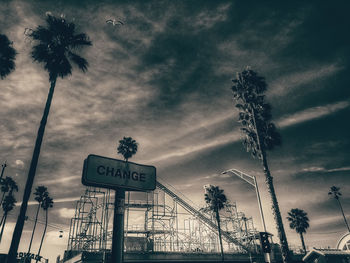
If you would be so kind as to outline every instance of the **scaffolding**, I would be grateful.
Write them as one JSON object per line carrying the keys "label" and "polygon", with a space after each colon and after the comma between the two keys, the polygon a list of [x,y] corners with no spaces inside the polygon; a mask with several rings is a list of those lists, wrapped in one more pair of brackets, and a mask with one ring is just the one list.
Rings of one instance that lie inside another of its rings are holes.
{"label": "scaffolding", "polygon": [[[186,252],[190,253],[201,252],[220,252],[217,225],[213,214],[195,204],[172,186],[162,181],[157,181],[157,189],[151,192],[127,192],[125,203],[125,221],[124,234],[126,251],[133,251],[154,252],[158,251],[167,252]],[[114,191],[103,189],[88,187],[76,205],[75,214],[71,220],[67,251],[71,253],[84,251],[93,252],[106,252],[111,249],[113,220],[114,198]],[[247,218],[243,212],[238,211],[236,203],[230,203],[220,212],[222,236],[225,251],[233,253],[257,252],[256,236],[258,232],[255,228],[251,217]]]}

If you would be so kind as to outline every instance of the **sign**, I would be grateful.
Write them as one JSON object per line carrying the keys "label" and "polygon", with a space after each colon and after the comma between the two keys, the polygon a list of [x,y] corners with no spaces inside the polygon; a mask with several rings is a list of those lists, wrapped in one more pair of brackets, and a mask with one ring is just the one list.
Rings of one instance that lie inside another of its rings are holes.
{"label": "sign", "polygon": [[42,258],[43,257],[35,254],[22,252],[18,252],[20,253],[17,253],[17,258],[22,259],[31,259],[41,261]]}
{"label": "sign", "polygon": [[154,190],[156,187],[156,168],[153,166],[143,165],[131,162],[126,162],[122,160],[114,159],[91,154],[85,159],[82,178],[82,183],[87,186],[91,186],[105,188],[110,188],[114,189],[119,188],[132,191],[143,191]]}

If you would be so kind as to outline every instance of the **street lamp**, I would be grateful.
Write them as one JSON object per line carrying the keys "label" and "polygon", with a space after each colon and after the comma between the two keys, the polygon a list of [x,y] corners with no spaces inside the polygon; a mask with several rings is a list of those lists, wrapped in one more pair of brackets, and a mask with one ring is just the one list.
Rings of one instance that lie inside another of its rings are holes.
{"label": "street lamp", "polygon": [[[256,177],[251,175],[246,174],[236,169],[232,169],[222,172],[222,174],[230,174],[235,175],[239,177],[251,185],[255,188],[257,197],[260,214],[263,228],[265,233],[267,232],[262,208],[260,196],[258,187],[256,179]],[[267,262],[271,262],[269,253],[265,253],[265,258]]]}
{"label": "street lamp", "polygon": [[222,172],[222,174],[231,174],[235,175],[239,177],[254,187],[255,187],[258,203],[261,219],[264,231],[265,232],[267,232],[262,208],[260,196],[256,179],[256,177],[244,173],[238,170],[234,169],[232,169]]}

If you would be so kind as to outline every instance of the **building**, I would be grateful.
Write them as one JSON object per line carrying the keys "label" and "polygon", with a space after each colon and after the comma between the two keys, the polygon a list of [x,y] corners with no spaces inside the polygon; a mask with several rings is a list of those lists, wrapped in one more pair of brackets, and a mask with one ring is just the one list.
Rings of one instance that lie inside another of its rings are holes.
{"label": "building", "polygon": [[350,263],[350,252],[348,251],[344,251],[337,249],[318,249],[314,248],[304,256],[303,261],[307,263]]}

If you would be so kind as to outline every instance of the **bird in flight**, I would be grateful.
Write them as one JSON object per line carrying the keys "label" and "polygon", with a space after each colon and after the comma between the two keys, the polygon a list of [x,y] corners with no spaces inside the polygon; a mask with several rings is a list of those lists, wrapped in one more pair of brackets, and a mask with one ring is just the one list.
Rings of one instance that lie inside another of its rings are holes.
{"label": "bird in flight", "polygon": [[112,24],[113,26],[120,25],[124,25],[124,23],[120,20],[113,19],[110,19],[106,20],[107,25],[108,24]]}

